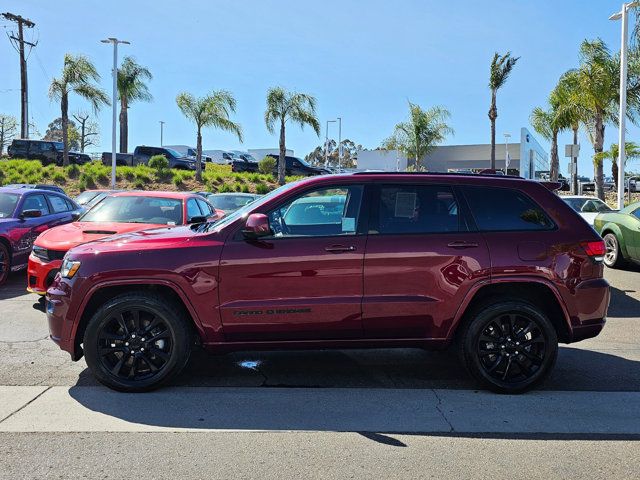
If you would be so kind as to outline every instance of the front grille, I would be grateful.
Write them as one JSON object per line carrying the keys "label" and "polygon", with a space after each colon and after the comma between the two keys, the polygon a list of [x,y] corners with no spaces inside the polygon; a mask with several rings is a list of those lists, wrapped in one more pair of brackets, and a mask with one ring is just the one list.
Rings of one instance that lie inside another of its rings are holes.
{"label": "front grille", "polygon": [[53,250],[49,249],[45,249],[41,247],[34,247],[33,252],[34,256],[44,261],[62,260],[66,252],[64,251]]}

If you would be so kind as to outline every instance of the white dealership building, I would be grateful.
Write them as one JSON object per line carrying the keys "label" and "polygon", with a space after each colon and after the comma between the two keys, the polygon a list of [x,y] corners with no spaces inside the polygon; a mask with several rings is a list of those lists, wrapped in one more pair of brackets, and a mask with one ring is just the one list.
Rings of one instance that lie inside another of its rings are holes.
{"label": "white dealership building", "polygon": [[[471,145],[458,145],[438,146],[421,160],[421,164],[429,171],[440,172],[452,172],[490,168],[490,160],[491,144],[473,144]],[[509,173],[521,176],[525,178],[536,178],[536,172],[549,171],[549,159],[548,155],[528,129],[522,128],[520,132],[520,141],[507,144],[510,161],[509,166]],[[408,158],[398,151],[392,150],[362,150],[358,152],[357,169],[365,170],[403,171],[415,163],[413,159]],[[504,143],[496,143],[496,168],[501,170],[505,168],[506,149]]]}

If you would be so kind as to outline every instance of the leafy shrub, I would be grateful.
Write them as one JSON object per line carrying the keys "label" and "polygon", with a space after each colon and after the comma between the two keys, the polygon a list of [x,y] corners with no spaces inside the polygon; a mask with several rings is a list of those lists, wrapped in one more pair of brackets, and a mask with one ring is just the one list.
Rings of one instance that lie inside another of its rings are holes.
{"label": "leafy shrub", "polygon": [[233,192],[234,190],[230,184],[226,183],[224,183],[218,190],[220,193]]}
{"label": "leafy shrub", "polygon": [[275,158],[269,156],[265,156],[259,163],[258,170],[263,174],[268,175],[272,175],[276,168],[277,162]]}
{"label": "leafy shrub", "polygon": [[136,178],[134,182],[134,187],[137,189],[144,190],[147,182],[140,178]]}
{"label": "leafy shrub", "polygon": [[80,174],[80,168],[79,166],[75,164],[68,165],[70,166],[65,167],[66,173],[69,178],[77,178]]}
{"label": "leafy shrub", "polygon": [[241,192],[246,193],[250,193],[250,190],[247,184],[243,184],[241,188]]}
{"label": "leafy shrub", "polygon": [[91,174],[91,173],[82,172],[79,177],[79,182],[83,184],[88,188],[96,188],[95,179]]}
{"label": "leafy shrub", "polygon": [[66,183],[67,178],[64,174],[63,172],[58,170],[59,171],[54,171],[51,176],[51,180],[55,183],[59,184],[63,184]]}
{"label": "leafy shrub", "polygon": [[153,169],[154,169],[159,173],[163,172],[169,169],[169,162],[164,155],[154,155],[149,159],[148,166]]}
{"label": "leafy shrub", "polygon": [[256,193],[259,194],[264,194],[269,193],[270,189],[271,190],[269,186],[265,184],[261,183],[256,185]]}

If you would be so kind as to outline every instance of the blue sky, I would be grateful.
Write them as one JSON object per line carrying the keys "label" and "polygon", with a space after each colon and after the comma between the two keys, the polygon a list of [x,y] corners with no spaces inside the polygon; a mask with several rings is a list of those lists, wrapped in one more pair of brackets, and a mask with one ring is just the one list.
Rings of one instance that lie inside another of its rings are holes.
{"label": "blue sky", "polygon": [[[48,99],[46,90],[52,78],[60,73],[65,52],[86,54],[93,60],[102,76],[101,85],[110,93],[111,47],[98,42],[109,35],[129,40],[132,45],[120,47],[120,55],[132,55],[155,74],[150,86],[154,101],[132,105],[129,112],[130,145],[159,143],[159,120],[165,120],[165,144],[195,144],[195,129],[176,108],[175,96],[185,90],[200,96],[214,89],[231,90],[239,103],[234,119],[242,124],[246,141],[241,145],[231,135],[213,130],[204,131],[204,148],[240,149],[277,147],[277,136],[267,133],[263,119],[266,90],[275,84],[316,96],[320,120],[343,117],[343,136],[372,149],[378,145],[407,114],[407,99],[426,107],[441,104],[450,110],[455,133],[446,144],[489,143],[487,70],[494,51],[510,51],[521,58],[506,86],[499,93],[497,131],[517,135],[521,126],[527,126],[531,108],[544,104],[548,93],[562,73],[578,64],[578,46],[584,38],[602,37],[615,52],[620,48],[620,23],[607,20],[610,14],[620,9],[620,1],[465,1],[387,0],[307,2],[290,0],[196,1],[136,0],[107,2],[68,0],[54,4],[43,0],[3,0],[1,9],[29,17],[38,27],[26,37],[40,40],[29,58],[30,116],[43,134],[48,123],[59,114],[59,106]],[[0,112],[19,116],[19,59],[4,35],[0,39]],[[286,145],[302,156],[323,142],[312,130],[289,127]],[[98,112],[103,144],[96,150],[109,149],[111,139],[110,108]],[[581,173],[592,175],[589,140],[582,134]],[[617,129],[611,125],[606,131],[606,145],[617,141]],[[70,111],[89,108],[76,96],[70,100]],[[638,141],[639,128],[629,127],[630,138]],[[561,135],[560,145],[571,142],[569,133]],[[566,161],[561,159],[561,171],[566,173]],[[0,26],[12,28],[2,19]]]}

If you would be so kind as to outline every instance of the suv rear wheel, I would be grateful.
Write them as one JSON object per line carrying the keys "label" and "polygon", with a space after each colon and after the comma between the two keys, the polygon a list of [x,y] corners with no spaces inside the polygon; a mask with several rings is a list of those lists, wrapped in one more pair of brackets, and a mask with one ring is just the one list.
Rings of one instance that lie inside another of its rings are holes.
{"label": "suv rear wheel", "polygon": [[532,388],[544,380],[550,373],[556,361],[558,346],[557,336],[553,325],[540,309],[526,302],[513,300],[496,303],[488,303],[476,310],[462,332],[462,355],[465,365],[469,371],[484,387],[499,393],[521,393]]}
{"label": "suv rear wheel", "polygon": [[83,347],[87,364],[99,381],[109,387],[119,391],[136,392],[148,391],[158,387],[180,373],[189,359],[192,341],[191,330],[183,312],[173,304],[154,294],[141,292],[119,295],[102,305],[90,320],[85,332]]}

